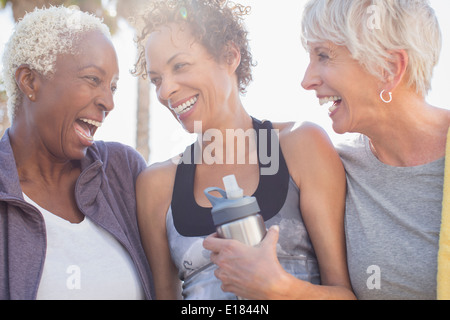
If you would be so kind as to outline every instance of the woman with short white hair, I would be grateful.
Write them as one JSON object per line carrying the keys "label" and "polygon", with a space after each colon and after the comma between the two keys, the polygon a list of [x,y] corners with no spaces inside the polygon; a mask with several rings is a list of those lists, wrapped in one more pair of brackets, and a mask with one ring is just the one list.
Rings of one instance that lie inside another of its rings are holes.
{"label": "woman with short white hair", "polygon": [[426,96],[431,87],[432,74],[439,58],[441,47],[441,32],[434,12],[427,0],[313,0],[306,5],[302,27],[304,43],[310,54],[310,62],[302,84],[306,90],[315,90],[321,104],[330,103],[329,114],[333,122],[333,128],[338,133],[352,132],[361,134],[355,139],[342,144],[338,148],[347,173],[346,230],[349,270],[353,289],[358,299],[436,299],[436,279],[446,141],[450,123],[450,111],[427,104]]}
{"label": "woman with short white hair", "polygon": [[140,241],[136,218],[135,183],[138,175],[146,166],[144,159],[132,148],[120,144],[94,141],[94,135],[114,106],[113,96],[116,91],[119,73],[117,57],[107,27],[98,18],[86,13],[61,7],[53,7],[46,9],[38,9],[26,15],[17,25],[6,47],[3,60],[5,84],[9,98],[8,109],[12,124],[0,141],[0,299],[140,299],[151,298],[151,275]]}

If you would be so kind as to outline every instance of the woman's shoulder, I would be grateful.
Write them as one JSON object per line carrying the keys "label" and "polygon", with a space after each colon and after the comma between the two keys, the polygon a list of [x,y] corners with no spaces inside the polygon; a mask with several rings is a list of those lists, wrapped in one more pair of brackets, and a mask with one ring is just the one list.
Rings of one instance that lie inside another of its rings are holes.
{"label": "woman's shoulder", "polygon": [[112,142],[96,141],[94,145],[89,149],[89,153],[87,156],[88,161],[92,162],[93,161],[100,160],[105,168],[105,170],[110,170],[126,172],[132,172],[135,177],[147,167],[147,163],[143,156],[138,151],[132,147],[118,142]]}
{"label": "woman's shoulder", "polygon": [[279,130],[279,135],[280,145],[290,173],[297,185],[300,186],[300,182],[305,176],[309,176],[313,172],[331,165],[336,168],[340,166],[339,158],[329,137],[325,130],[315,123],[309,122],[287,122],[285,123],[274,123],[273,128]]}
{"label": "woman's shoulder", "polygon": [[119,142],[96,141],[92,149],[93,153],[97,152],[99,157],[103,160],[118,160],[122,161],[126,159],[136,159],[139,161],[145,161],[143,157],[137,150],[130,146]]}
{"label": "woman's shoulder", "polygon": [[162,162],[153,163],[146,168],[140,175],[138,179],[138,186],[152,187],[154,189],[164,190],[165,189],[173,189],[173,186],[177,168],[177,161],[178,157],[175,157]]}
{"label": "woman's shoulder", "polygon": [[145,169],[139,176],[136,183],[136,191],[138,207],[138,211],[141,216],[151,216],[161,222],[159,219],[163,219],[170,205],[173,193],[173,189],[177,166],[173,159],[170,159],[165,161],[152,164]]}
{"label": "woman's shoulder", "polygon": [[279,138],[281,143],[290,145],[293,144],[298,147],[304,146],[305,147],[314,147],[310,144],[318,144],[316,143],[324,144],[328,146],[332,145],[331,141],[328,135],[324,129],[315,123],[305,121],[307,122],[279,122],[273,123],[273,128],[279,131]]}

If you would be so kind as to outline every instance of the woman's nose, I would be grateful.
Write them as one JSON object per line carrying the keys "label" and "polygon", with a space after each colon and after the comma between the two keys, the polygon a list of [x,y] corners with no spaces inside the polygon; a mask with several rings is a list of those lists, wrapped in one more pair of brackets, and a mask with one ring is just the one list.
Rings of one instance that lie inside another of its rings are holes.
{"label": "woman's nose", "polygon": [[304,89],[307,90],[313,90],[315,89],[322,84],[322,81],[315,67],[310,63],[308,66],[307,70],[305,72],[304,78],[301,84]]}
{"label": "woman's nose", "polygon": [[96,102],[97,105],[101,107],[104,111],[108,113],[113,110],[115,105],[114,102],[114,98],[113,93],[109,87],[102,90],[104,91]]}
{"label": "woman's nose", "polygon": [[161,101],[169,101],[172,97],[177,91],[178,90],[178,86],[176,82],[172,79],[169,77],[164,78],[166,79],[161,80],[161,83],[157,91],[158,99]]}

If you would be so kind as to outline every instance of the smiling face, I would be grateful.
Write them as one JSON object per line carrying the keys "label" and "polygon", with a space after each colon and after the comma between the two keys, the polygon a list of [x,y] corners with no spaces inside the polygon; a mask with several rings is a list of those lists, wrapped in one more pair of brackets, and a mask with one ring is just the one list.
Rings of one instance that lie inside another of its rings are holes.
{"label": "smiling face", "polygon": [[367,72],[351,55],[347,48],[327,43],[316,43],[310,45],[310,63],[306,71],[302,85],[307,90],[315,90],[320,104],[331,104],[329,111],[329,115],[333,122],[333,130],[338,133],[353,132],[359,132],[360,128],[365,127],[372,122],[376,114],[379,103],[380,82],[372,75]]}
{"label": "smiling face", "polygon": [[119,72],[116,53],[110,41],[104,35],[97,31],[87,33],[79,42],[79,53],[75,55],[67,54],[58,56],[56,63],[56,72],[49,78],[40,76],[39,89],[36,100],[37,106],[30,111],[34,113],[31,117],[38,133],[37,135],[46,149],[55,157],[65,159],[80,159],[84,157],[87,149],[93,144],[93,138],[96,131],[101,125],[107,115],[114,107],[113,95],[116,90]]}
{"label": "smiling face", "polygon": [[158,100],[174,114],[187,131],[193,132],[194,120],[206,123],[212,119],[217,119],[227,111],[226,105],[233,93],[237,91],[237,79],[234,70],[225,63],[221,63],[211,56],[204,46],[197,42],[190,32],[189,27],[182,28],[177,24],[170,24],[151,34],[146,45],[146,59],[150,80],[155,85]]}

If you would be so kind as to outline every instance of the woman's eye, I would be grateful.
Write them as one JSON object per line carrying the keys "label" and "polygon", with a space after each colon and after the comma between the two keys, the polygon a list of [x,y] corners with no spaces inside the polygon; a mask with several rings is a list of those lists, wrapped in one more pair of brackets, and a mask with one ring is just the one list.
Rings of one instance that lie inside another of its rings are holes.
{"label": "woman's eye", "polygon": [[187,63],[178,63],[174,65],[174,70],[177,71],[181,69],[187,65]]}
{"label": "woman's eye", "polygon": [[320,53],[319,55],[318,53],[319,61],[323,61],[329,59],[329,56],[328,55],[324,53]]}
{"label": "woman's eye", "polygon": [[160,78],[151,78],[150,80],[153,85],[158,86],[160,84],[161,80]]}
{"label": "woman's eye", "polygon": [[95,76],[86,76],[85,78],[94,83],[97,85],[101,83],[99,82],[101,82],[99,78]]}

